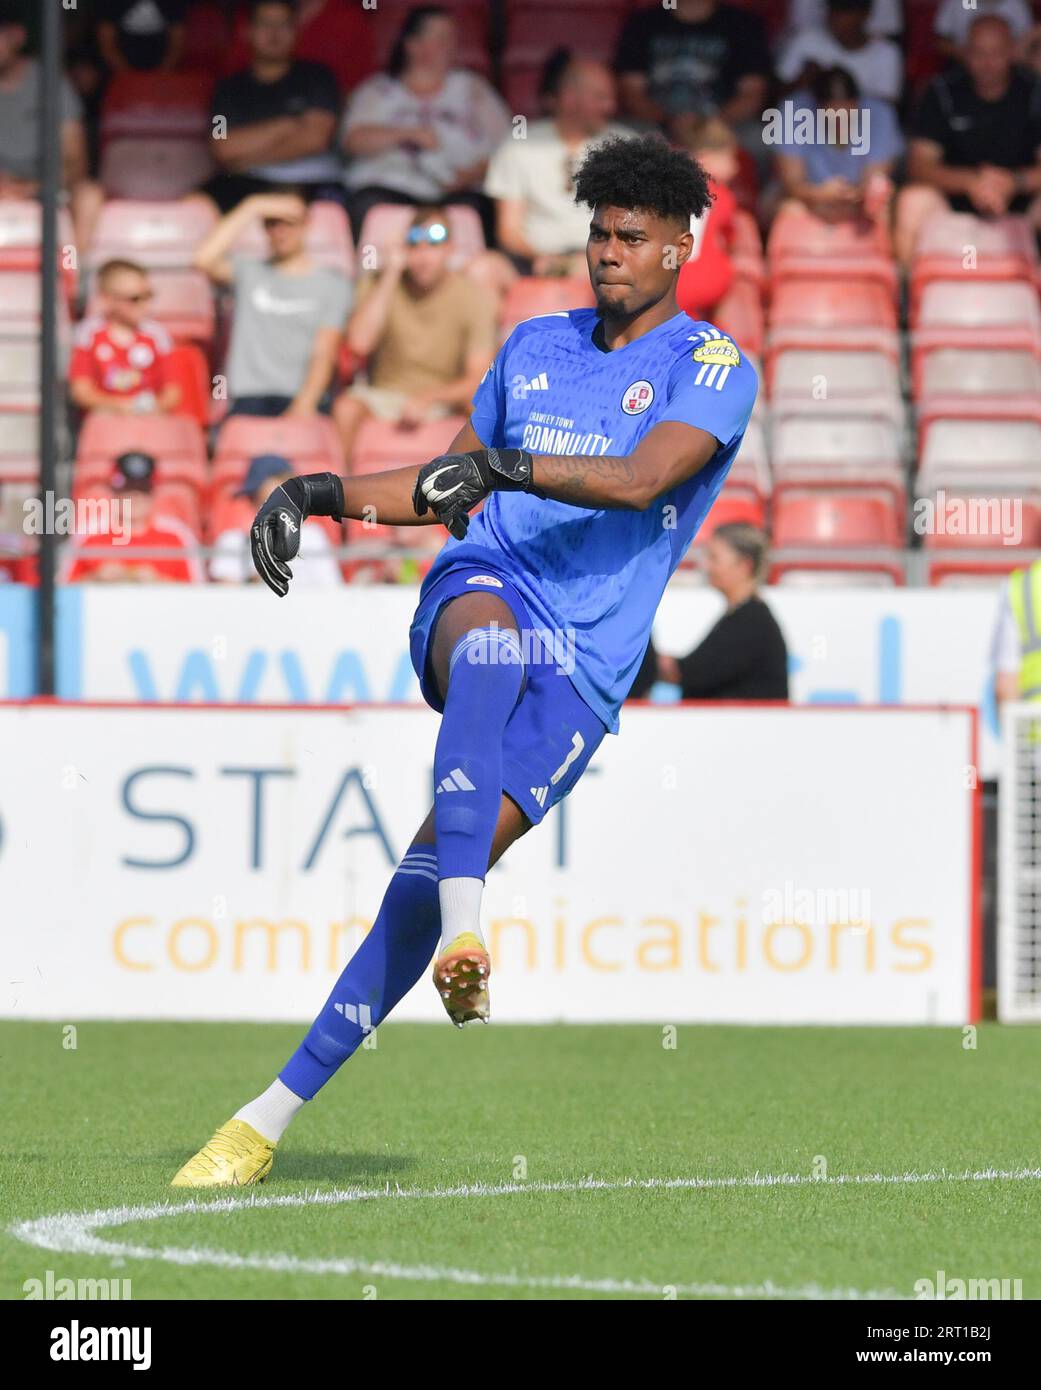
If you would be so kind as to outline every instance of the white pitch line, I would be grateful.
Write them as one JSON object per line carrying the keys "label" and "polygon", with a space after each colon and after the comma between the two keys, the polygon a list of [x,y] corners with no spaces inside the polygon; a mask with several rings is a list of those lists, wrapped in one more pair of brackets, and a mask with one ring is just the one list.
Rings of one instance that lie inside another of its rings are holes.
{"label": "white pitch line", "polygon": [[92,1212],[54,1214],[14,1224],[8,1233],[23,1243],[58,1252],[115,1259],[156,1260],[172,1264],[315,1275],[360,1275],[471,1286],[663,1296],[666,1287],[688,1296],[742,1298],[815,1299],[886,1299],[907,1297],[894,1290],[825,1289],[815,1284],[785,1289],[768,1280],[751,1286],[698,1283],[656,1284],[646,1280],[592,1279],[579,1275],[527,1276],[512,1272],[493,1273],[426,1265],[407,1266],[347,1257],[332,1259],[302,1259],[288,1254],[244,1255],[201,1247],[155,1247],[131,1245],[102,1238],[96,1231],[187,1214],[227,1214],[242,1210],[336,1205],[371,1200],[476,1198],[527,1193],[595,1192],[666,1190],[766,1189],[776,1187],[906,1185],[947,1182],[1041,1181],[1041,1169],[1000,1170],[991,1168],[978,1171],[847,1175],[817,1178],[800,1174],[755,1174],[741,1177],[603,1180],[591,1177],[575,1181],[459,1185],[429,1189],[355,1188],[265,1196],[234,1197],[100,1209]]}

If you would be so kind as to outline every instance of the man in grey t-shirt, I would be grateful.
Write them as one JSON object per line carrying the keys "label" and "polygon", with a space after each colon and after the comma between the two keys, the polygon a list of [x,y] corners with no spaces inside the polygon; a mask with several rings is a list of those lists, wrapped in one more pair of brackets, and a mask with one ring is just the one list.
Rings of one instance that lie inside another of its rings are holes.
{"label": "man in grey t-shirt", "polygon": [[[306,249],[307,202],[299,191],[251,196],[225,216],[198,248],[194,263],[216,283],[234,288],[235,304],[227,371],[231,413],[271,416],[286,414],[307,415],[326,410],[344,325],[351,303],[351,285],[343,273],[314,264]],[[271,252],[267,260],[253,260],[234,254],[234,246],[252,220],[262,220]]]}
{"label": "man in grey t-shirt", "polygon": [[[26,29],[14,0],[0,0],[0,200],[36,199],[40,182],[39,109],[41,99],[38,62],[25,56]],[[104,196],[99,186],[87,178],[87,151],[79,99],[67,81],[63,79],[59,88],[60,138],[63,188],[67,193],[80,247],[88,243]]]}

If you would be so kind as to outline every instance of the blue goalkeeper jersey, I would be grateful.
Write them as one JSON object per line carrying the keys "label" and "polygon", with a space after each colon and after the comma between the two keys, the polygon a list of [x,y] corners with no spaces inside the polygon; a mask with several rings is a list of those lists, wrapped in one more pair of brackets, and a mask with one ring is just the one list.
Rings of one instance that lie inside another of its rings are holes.
{"label": "blue goalkeeper jersey", "polygon": [[475,392],[471,423],[485,447],[520,447],[535,454],[628,456],[648,431],[663,420],[683,422],[714,435],[720,447],[697,475],[662,495],[647,510],[591,509],[520,492],[494,492],[470,522],[465,540],[448,539],[423,584],[423,595],[455,564],[476,564],[504,574],[520,590],[536,627],[549,629],[573,658],[572,683],[612,732],[618,731],[618,713],[642,661],[661,594],[717,496],[740,445],[754,405],[758,374],[729,337],[681,312],[628,345],[612,351],[600,350],[591,339],[599,318],[592,308],[539,316],[517,325]]}

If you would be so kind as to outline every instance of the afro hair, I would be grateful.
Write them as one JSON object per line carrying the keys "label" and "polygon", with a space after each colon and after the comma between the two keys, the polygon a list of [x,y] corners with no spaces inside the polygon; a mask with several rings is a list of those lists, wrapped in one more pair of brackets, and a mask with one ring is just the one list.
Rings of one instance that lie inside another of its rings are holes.
{"label": "afro hair", "polygon": [[704,171],[687,153],[673,149],[659,134],[632,138],[619,135],[596,144],[586,156],[575,176],[575,200],[591,207],[608,206],[649,211],[664,219],[687,226],[692,216],[698,217],[709,208],[712,200]]}

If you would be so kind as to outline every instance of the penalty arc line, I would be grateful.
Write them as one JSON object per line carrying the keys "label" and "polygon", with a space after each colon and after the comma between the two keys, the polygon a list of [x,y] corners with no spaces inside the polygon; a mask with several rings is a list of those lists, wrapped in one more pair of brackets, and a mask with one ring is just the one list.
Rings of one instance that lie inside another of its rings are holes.
{"label": "penalty arc line", "polygon": [[113,1259],[156,1260],[177,1265],[315,1275],[363,1275],[469,1286],[661,1296],[666,1289],[692,1297],[811,1299],[899,1299],[908,1297],[894,1290],[825,1289],[815,1283],[787,1289],[767,1280],[757,1284],[669,1283],[572,1275],[530,1276],[510,1271],[498,1273],[425,1265],[408,1266],[356,1258],[310,1259],[285,1254],[245,1255],[202,1247],[157,1247],[132,1245],[99,1237],[96,1231],[187,1214],[228,1214],[243,1210],[325,1206],[386,1199],[443,1200],[537,1193],[751,1189],[896,1185],[1001,1181],[1041,1181],[1041,1169],[1000,1170],[991,1168],[977,1171],[846,1175],[815,1177],[799,1174],[755,1174],[741,1177],[603,1180],[590,1177],[575,1181],[459,1185],[429,1189],[357,1188],[251,1197],[118,1207],[81,1213],[59,1213],[16,1223],[7,1232],[21,1242],[52,1251]]}

